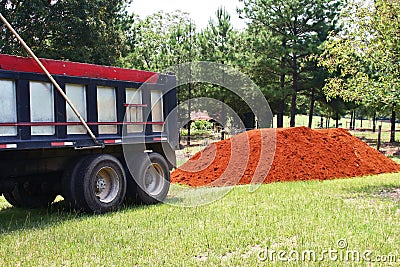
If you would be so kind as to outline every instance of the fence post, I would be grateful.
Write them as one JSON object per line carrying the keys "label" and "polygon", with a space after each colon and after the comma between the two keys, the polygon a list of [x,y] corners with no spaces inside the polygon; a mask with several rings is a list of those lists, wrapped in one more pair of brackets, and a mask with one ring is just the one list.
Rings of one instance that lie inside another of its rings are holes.
{"label": "fence post", "polygon": [[380,149],[381,143],[381,139],[382,125],[379,125],[378,132],[377,148],[378,152]]}

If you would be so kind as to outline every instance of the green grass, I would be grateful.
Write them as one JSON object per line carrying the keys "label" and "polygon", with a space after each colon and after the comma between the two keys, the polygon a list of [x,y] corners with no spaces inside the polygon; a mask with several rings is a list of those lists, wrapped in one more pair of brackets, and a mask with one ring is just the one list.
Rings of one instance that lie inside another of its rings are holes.
{"label": "green grass", "polygon": [[397,163],[400,164],[400,157],[396,156],[391,156],[390,158]]}
{"label": "green grass", "polygon": [[[374,146],[375,147],[376,147],[378,139],[378,132],[373,133],[372,131],[351,131],[352,135],[358,137],[363,140],[369,144]],[[387,131],[383,132],[382,130],[381,137],[381,144],[390,142],[390,132]],[[399,142],[400,138],[399,134],[397,133],[395,137],[396,142]]]}
{"label": "green grass", "polygon": [[[337,241],[344,238],[348,244],[348,249],[362,251],[373,250],[373,255],[385,255],[400,250],[400,210],[399,199],[381,194],[400,187],[400,174],[386,174],[370,177],[319,182],[320,181],[269,184],[261,186],[255,193],[249,193],[249,186],[236,187],[225,197],[208,205],[192,208],[185,208],[166,205],[126,207],[118,212],[97,216],[71,213],[63,209],[62,202],[55,203],[49,210],[30,211],[12,208],[0,197],[0,266],[222,266],[244,266],[269,265],[269,262],[259,262],[258,254],[268,248],[276,250],[298,251],[311,250],[321,253],[323,249],[338,249]],[[349,262],[333,262],[326,260],[322,262],[308,262],[312,266],[350,266]],[[290,266],[306,265],[295,261]],[[277,262],[281,266],[288,264]],[[176,203],[182,200],[176,199]]]}

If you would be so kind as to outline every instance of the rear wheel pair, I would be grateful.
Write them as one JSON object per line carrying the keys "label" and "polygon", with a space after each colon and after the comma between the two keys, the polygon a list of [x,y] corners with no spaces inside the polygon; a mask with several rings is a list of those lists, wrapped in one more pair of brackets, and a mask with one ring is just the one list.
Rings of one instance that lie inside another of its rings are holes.
{"label": "rear wheel pair", "polygon": [[[72,165],[65,173],[62,181],[63,195],[72,208],[88,212],[101,213],[112,211],[118,209],[124,200],[126,195],[128,199],[136,198],[140,202],[146,204],[154,204],[165,199],[169,188],[169,171],[168,166],[164,158],[160,154],[152,153],[145,157],[134,158],[139,162],[138,167],[135,171],[135,181],[131,180],[130,174],[127,182],[125,169],[117,158],[110,155],[99,155],[89,156],[80,160]],[[128,183],[128,192],[126,190]],[[144,160],[138,160],[139,158]]]}
{"label": "rear wheel pair", "polygon": [[[77,160],[66,169],[62,178],[62,195],[71,208],[93,213],[102,213],[116,210],[120,207],[124,200],[131,203],[154,204],[162,201],[166,198],[169,188],[169,170],[167,162],[160,154],[154,153],[146,154],[142,153],[133,155],[133,161],[132,175],[127,172],[119,160],[113,156],[104,154],[94,155],[84,157]],[[4,196],[9,203],[15,207],[28,208],[40,208],[48,206],[53,202],[57,194],[55,190],[49,190],[46,182],[41,181],[39,178],[17,182],[12,192],[4,193]]]}

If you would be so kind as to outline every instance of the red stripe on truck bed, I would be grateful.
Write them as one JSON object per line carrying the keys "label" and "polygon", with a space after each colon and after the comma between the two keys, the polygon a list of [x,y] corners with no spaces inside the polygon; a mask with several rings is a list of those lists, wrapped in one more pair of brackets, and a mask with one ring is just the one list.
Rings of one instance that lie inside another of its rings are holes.
{"label": "red stripe on truck bed", "polygon": [[[28,126],[32,127],[43,126],[75,126],[82,125],[82,123],[80,122],[19,122],[21,123],[15,122],[11,122],[9,123],[0,123],[0,127],[5,126],[3,127],[17,126],[24,127]],[[87,122],[87,125],[91,125],[89,126],[96,125],[165,125],[165,122]]]}
{"label": "red stripe on truck bed", "polygon": [[[51,74],[93,78],[109,79],[114,80],[137,82],[141,83],[145,82],[152,83],[157,83],[159,74],[152,72],[128,69],[90,64],[55,60],[45,59],[39,59]],[[23,72],[44,73],[33,58],[22,57],[0,54],[0,69],[6,70]]]}

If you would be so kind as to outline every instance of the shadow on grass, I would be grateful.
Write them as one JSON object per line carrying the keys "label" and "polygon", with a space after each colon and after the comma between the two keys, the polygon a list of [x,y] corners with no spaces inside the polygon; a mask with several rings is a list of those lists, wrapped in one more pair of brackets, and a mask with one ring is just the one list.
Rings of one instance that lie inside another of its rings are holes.
{"label": "shadow on grass", "polygon": [[[11,207],[7,207],[0,210],[0,235],[7,234],[15,231],[24,230],[32,230],[30,229],[38,230],[69,221],[78,220],[82,220],[104,216],[108,216],[111,213],[101,214],[91,214],[73,210],[63,201],[57,201],[47,208],[41,209],[27,209]],[[146,208],[148,206],[131,204],[133,205],[123,205],[118,212],[121,211],[138,210]]]}
{"label": "shadow on grass", "polygon": [[64,201],[60,201],[53,204],[47,208],[39,209],[27,209],[11,207],[5,208],[0,211],[0,235],[19,230],[40,229],[66,221],[84,217],[89,215],[72,211],[68,208]]}

